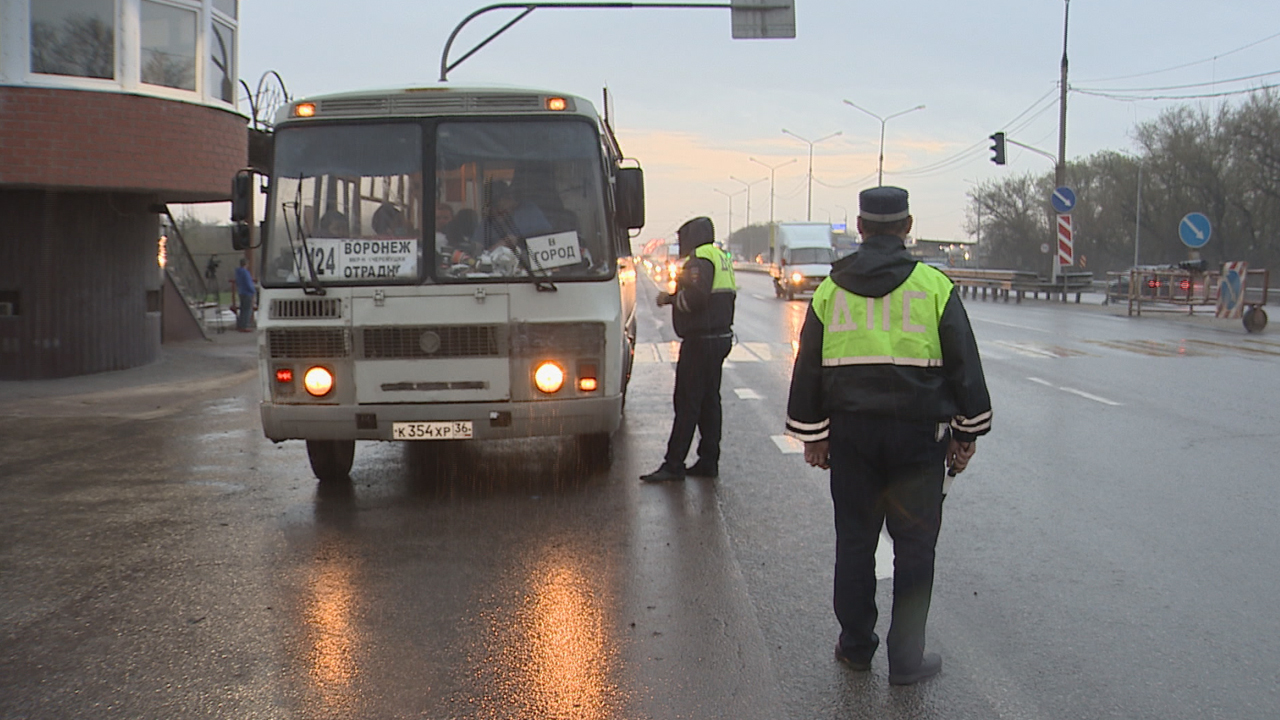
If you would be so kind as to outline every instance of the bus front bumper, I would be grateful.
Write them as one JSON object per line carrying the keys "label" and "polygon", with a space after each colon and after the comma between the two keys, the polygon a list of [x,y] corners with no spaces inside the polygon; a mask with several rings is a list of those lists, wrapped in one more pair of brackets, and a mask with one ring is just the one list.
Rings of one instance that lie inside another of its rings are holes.
{"label": "bus front bumper", "polygon": [[274,441],[293,439],[322,440],[393,440],[392,424],[398,422],[426,422],[471,421],[473,440],[505,439],[547,436],[611,433],[617,430],[621,423],[622,396],[513,403],[508,402],[440,405],[420,404],[345,405],[286,405],[263,402],[260,406],[264,435]]}

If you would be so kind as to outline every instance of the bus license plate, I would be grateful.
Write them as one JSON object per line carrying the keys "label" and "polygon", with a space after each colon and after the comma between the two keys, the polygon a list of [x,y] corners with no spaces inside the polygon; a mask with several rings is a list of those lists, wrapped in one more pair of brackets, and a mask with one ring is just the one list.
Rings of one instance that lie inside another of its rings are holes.
{"label": "bus license plate", "polygon": [[436,440],[469,439],[473,438],[473,427],[471,421],[425,421],[421,422],[392,422],[392,440]]}

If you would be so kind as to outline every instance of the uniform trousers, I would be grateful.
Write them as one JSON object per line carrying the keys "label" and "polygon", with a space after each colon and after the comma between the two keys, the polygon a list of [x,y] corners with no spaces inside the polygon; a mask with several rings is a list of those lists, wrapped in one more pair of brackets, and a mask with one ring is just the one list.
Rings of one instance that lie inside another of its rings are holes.
{"label": "uniform trousers", "polygon": [[663,466],[669,471],[682,475],[685,471],[684,462],[691,446],[695,428],[699,434],[698,462],[713,469],[718,467],[722,426],[722,413],[720,391],[723,362],[732,348],[732,334],[716,336],[686,338],[682,341],[676,369],[674,396],[674,418]]}
{"label": "uniform trousers", "polygon": [[894,543],[893,604],[887,647],[890,672],[913,672],[920,664],[925,645],[925,628],[931,600],[936,542],[940,527],[945,458],[950,434],[944,430],[940,439],[938,422],[898,421],[890,417],[836,412],[830,417],[830,487],[834,505],[837,542],[833,608],[841,626],[840,647],[848,659],[868,663],[880,643],[874,629],[877,620],[875,554],[882,525],[886,527]]}

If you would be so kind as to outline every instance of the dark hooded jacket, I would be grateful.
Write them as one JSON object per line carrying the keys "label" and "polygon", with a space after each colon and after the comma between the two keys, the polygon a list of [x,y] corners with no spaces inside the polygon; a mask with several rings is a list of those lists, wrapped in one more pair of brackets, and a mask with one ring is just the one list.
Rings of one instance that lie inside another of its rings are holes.
{"label": "dark hooded jacket", "polygon": [[677,282],[677,290],[672,300],[672,323],[676,334],[683,339],[727,335],[731,333],[735,310],[736,292],[713,292],[714,277],[717,269],[711,261],[694,254],[698,247],[714,242],[714,226],[709,218],[698,217],[684,224],[678,231],[679,251],[686,259]]}
{"label": "dark hooded jacket", "polygon": [[[862,364],[822,367],[825,322],[816,315],[811,302],[801,333],[789,396],[787,433],[809,443],[826,439],[832,412],[849,412],[912,421],[949,422],[955,439],[968,442],[990,430],[991,406],[976,342],[956,288],[952,285],[937,328],[942,352],[942,367],[920,367],[889,364]],[[918,266],[898,237],[885,235],[866,238],[859,251],[836,262],[827,280],[856,295],[879,298],[888,295],[905,282]],[[928,272],[942,272],[926,266]]]}

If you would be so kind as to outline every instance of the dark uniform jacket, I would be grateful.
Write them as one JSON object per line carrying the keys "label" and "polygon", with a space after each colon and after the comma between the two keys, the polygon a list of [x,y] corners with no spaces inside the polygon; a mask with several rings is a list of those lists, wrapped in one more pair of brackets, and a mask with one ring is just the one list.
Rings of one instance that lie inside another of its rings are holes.
{"label": "dark uniform jacket", "polygon": [[[715,288],[715,274],[717,269],[711,259],[700,257],[695,249],[686,260],[677,282],[677,291],[672,300],[672,318],[674,330],[679,337],[686,339],[690,338],[722,336],[730,334],[734,318],[736,293],[724,288]],[[723,252],[710,245],[714,257],[727,259]]]}
{"label": "dark uniform jacket", "polygon": [[[937,325],[942,361],[939,367],[923,367],[888,363],[823,366],[824,321],[817,316],[811,303],[801,331],[788,404],[787,433],[805,442],[827,439],[830,413],[847,412],[888,417],[906,421],[949,422],[955,439],[966,443],[990,430],[991,406],[976,342],[967,316],[956,289],[952,285]],[[866,239],[859,251],[835,263],[828,279],[848,292],[865,297],[884,298],[900,286],[916,271],[917,261],[910,256],[901,239],[894,236],[874,236]],[[924,266],[925,271],[942,273],[932,267]]]}

